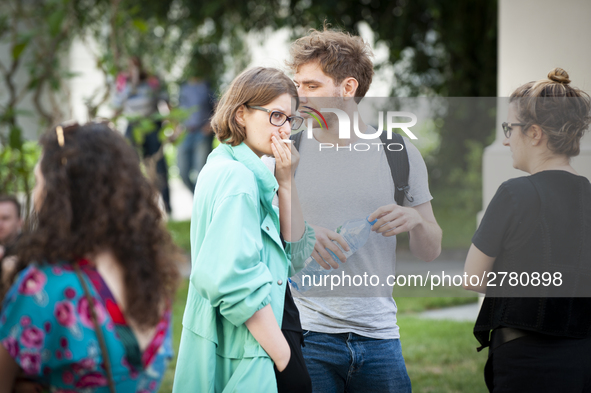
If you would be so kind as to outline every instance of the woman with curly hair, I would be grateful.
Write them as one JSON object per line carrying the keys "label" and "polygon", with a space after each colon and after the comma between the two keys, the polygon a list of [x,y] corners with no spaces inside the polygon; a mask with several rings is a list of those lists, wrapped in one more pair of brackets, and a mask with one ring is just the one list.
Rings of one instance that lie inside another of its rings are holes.
{"label": "woman with curly hair", "polygon": [[[301,352],[302,332],[298,312],[288,287],[288,278],[303,267],[304,261],[311,255],[315,242],[314,230],[304,222],[293,178],[298,158],[297,151],[281,140],[288,137],[291,129],[297,129],[304,120],[294,114],[299,102],[295,85],[285,74],[276,69],[259,67],[245,71],[236,78],[221,99],[212,120],[212,126],[221,143],[210,155],[197,181],[191,224],[191,246],[192,270],[173,390],[180,393],[193,392],[311,392],[311,382]],[[276,157],[275,174],[260,160],[263,155]],[[279,207],[272,205],[276,195]]]}
{"label": "woman with curly hair", "polygon": [[171,305],[178,277],[175,261],[178,252],[164,226],[161,212],[157,204],[157,193],[141,172],[137,156],[122,136],[104,124],[90,123],[85,125],[57,126],[41,137],[42,155],[35,169],[36,185],[33,194],[36,221],[33,231],[22,236],[18,254],[19,268],[4,298],[0,316],[0,391],[10,392],[19,372],[29,380],[56,391],[70,391],[84,389],[99,392],[153,392],[157,390],[171,355]]}

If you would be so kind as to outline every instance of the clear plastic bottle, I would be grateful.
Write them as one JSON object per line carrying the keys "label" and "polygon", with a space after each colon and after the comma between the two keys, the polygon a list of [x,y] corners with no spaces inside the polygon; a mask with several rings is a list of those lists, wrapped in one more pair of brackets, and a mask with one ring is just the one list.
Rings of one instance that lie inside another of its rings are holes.
{"label": "clear plastic bottle", "polygon": [[[336,232],[343,236],[351,251],[345,251],[338,242],[332,240],[342,252],[348,258],[358,250],[365,245],[371,232],[371,228],[377,219],[369,223],[368,218],[362,219],[357,219],[349,220],[336,229]],[[296,275],[290,278],[290,282],[295,290],[300,292],[304,292],[308,290],[316,283],[321,282],[324,275],[330,274],[333,269],[327,270],[321,266],[311,257],[306,260],[304,268]],[[331,251],[327,249],[336,262],[340,262],[339,258]],[[303,275],[309,276],[309,281],[307,276],[303,281]]]}

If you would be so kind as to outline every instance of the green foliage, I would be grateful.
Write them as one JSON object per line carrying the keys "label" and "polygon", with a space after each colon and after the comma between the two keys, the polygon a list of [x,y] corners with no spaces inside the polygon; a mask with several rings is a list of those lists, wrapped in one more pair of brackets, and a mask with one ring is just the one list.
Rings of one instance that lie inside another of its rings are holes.
{"label": "green foliage", "polygon": [[[0,108],[0,132],[16,147],[19,139],[12,127],[17,124],[19,103],[27,93],[32,93],[41,129],[60,120],[65,116],[59,104],[49,110],[38,97],[51,92],[56,103],[63,102],[60,98],[66,88],[65,80],[74,76],[65,69],[63,60],[73,39],[92,37],[98,44],[96,55],[97,64],[109,81],[125,68],[129,55],[140,55],[149,72],[165,76],[184,68],[183,77],[198,76],[206,78],[217,88],[222,78],[231,77],[243,69],[250,59],[246,39],[249,32],[273,31],[287,26],[292,29],[294,38],[305,34],[310,27],[321,29],[324,21],[355,34],[366,23],[374,33],[374,44],[383,43],[389,50],[388,60],[375,68],[391,65],[397,81],[391,92],[399,96],[436,95],[462,97],[496,96],[497,16],[498,0],[472,1],[402,0],[390,1],[364,0],[359,2],[294,0],[283,2],[274,0],[251,2],[224,0],[203,3],[192,0],[37,0],[29,1],[5,0],[6,6],[0,18],[0,41],[10,47],[11,59],[2,59],[0,89],[8,92],[8,105]],[[473,213],[479,209],[480,199],[479,161],[481,152],[493,133],[491,124],[479,124],[469,115],[452,126],[438,127],[440,145],[429,153],[428,162],[434,194],[449,188],[459,192],[455,198],[446,198],[446,208],[459,208]],[[102,89],[91,93],[85,100],[90,118],[95,117],[99,107],[109,100],[111,84],[107,83]],[[27,70],[28,78],[24,84],[15,88],[13,68]],[[135,135],[139,141],[150,128],[149,121],[139,125]]]}
{"label": "green foliage", "polygon": [[184,221],[170,221],[167,223],[167,227],[174,241],[185,253],[190,254],[190,220]]}
{"label": "green foliage", "polygon": [[[50,102],[58,102],[64,86],[63,82],[72,75],[62,70],[62,60],[76,31],[72,24],[75,17],[70,7],[70,0],[35,0],[26,2],[7,0],[3,4],[3,14],[0,18],[0,44],[10,47],[10,57],[0,59],[0,88],[4,97],[0,110],[0,193],[13,194],[24,194],[26,198],[26,212],[30,207],[30,193],[34,183],[33,168],[39,156],[39,148],[36,143],[25,141],[24,130],[20,127],[18,119],[27,116],[32,116],[31,112],[20,109],[25,96],[30,93],[39,121],[39,129],[26,131],[28,135],[34,135],[49,124],[56,122],[63,116],[62,108],[54,106],[49,110],[40,98],[44,93]],[[17,85],[17,73],[21,74]]]}
{"label": "green foliage", "polygon": [[[413,297],[402,295],[403,296],[397,295],[395,290],[393,294],[398,308],[398,313],[405,314],[410,314],[419,313],[424,311],[443,308],[475,303],[478,299],[478,295],[472,294],[465,296],[433,297]],[[469,292],[461,288],[454,288],[466,293]]]}
{"label": "green foliage", "polygon": [[26,200],[25,206],[27,214],[30,210],[31,202],[30,195],[34,182],[33,169],[40,156],[40,149],[37,143],[23,140],[21,130],[17,127],[12,127],[10,134],[10,143],[0,134],[0,195],[5,194],[15,195],[20,193],[24,193]]}

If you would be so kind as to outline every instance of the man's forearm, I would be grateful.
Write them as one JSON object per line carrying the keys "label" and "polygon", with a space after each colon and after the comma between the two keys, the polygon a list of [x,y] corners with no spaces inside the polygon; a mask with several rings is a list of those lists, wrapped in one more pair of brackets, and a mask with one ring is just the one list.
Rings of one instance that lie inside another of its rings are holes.
{"label": "man's forearm", "polygon": [[440,255],[441,251],[442,230],[437,223],[423,221],[422,223],[416,226],[410,232],[410,249],[413,255],[424,261],[429,262],[434,260]]}

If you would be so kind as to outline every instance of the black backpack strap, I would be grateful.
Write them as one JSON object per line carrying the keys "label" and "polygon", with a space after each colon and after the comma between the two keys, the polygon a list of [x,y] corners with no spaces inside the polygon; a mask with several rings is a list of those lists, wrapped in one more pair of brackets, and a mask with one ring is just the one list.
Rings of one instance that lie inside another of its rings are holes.
{"label": "black backpack strap", "polygon": [[289,139],[293,141],[294,141],[294,146],[299,152],[299,147],[301,142],[301,138],[303,134],[304,131],[303,131],[298,132],[298,133],[290,135]]}
{"label": "black backpack strap", "polygon": [[[304,134],[304,131],[300,131],[300,132],[290,135],[289,139],[293,141],[294,146],[297,151],[299,151],[302,135]],[[296,169],[296,174],[297,172],[297,167]]]}
{"label": "black backpack strap", "polygon": [[[393,181],[395,186],[395,202],[402,207],[405,196],[409,202],[415,201],[410,192],[410,188],[408,183],[410,170],[409,165],[408,153],[406,147],[403,137],[397,133],[392,133],[392,140],[388,140],[386,130],[380,136],[381,141],[384,143],[384,149],[391,172]],[[386,147],[391,143],[397,143],[401,145],[402,149],[394,152]]]}

